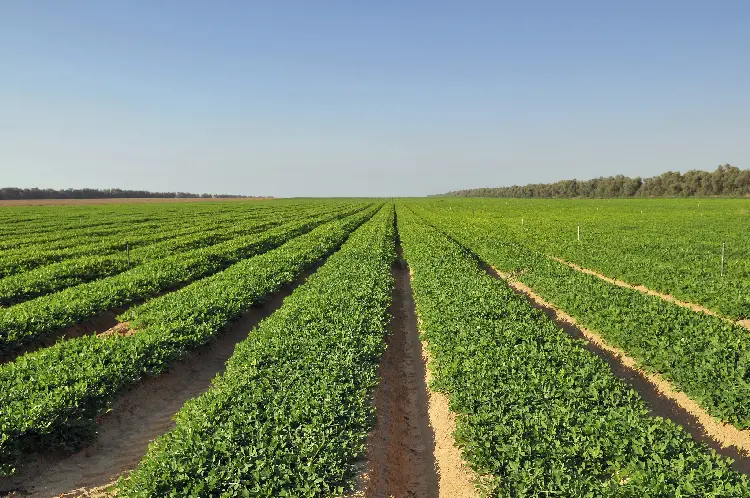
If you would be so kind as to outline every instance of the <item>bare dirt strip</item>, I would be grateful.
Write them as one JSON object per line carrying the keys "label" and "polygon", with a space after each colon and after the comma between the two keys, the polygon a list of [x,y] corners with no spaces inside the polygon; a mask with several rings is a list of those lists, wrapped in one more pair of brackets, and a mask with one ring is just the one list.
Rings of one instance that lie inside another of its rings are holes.
{"label": "bare dirt strip", "polygon": [[142,304],[149,300],[157,298],[181,289],[195,282],[194,280],[189,282],[183,282],[169,289],[158,292],[149,297],[131,302],[125,305],[108,310],[75,325],[54,331],[41,337],[10,352],[0,355],[0,365],[13,361],[21,355],[49,347],[62,340],[68,340],[87,335],[107,335],[107,332],[116,327],[119,323],[116,317],[131,308]]}
{"label": "bare dirt strip", "polygon": [[[322,261],[262,304],[252,309],[218,336],[215,342],[192,352],[162,375],[145,379],[132,389],[118,398],[111,411],[99,420],[98,440],[75,454],[40,457],[38,462],[24,470],[22,474],[11,479],[0,479],[0,497],[14,489],[8,496],[48,497],[53,496],[76,497],[110,496],[108,489],[121,476],[136,467],[146,451],[149,442],[174,427],[173,416],[187,401],[207,390],[216,374],[222,372],[237,343],[245,339],[256,325],[279,308],[286,297],[323,263]],[[123,323],[99,335],[133,333]]]}
{"label": "bare dirt strip", "polygon": [[0,356],[0,364],[11,362],[21,355],[54,345],[57,341],[62,339],[67,340],[86,335],[100,334],[117,325],[118,322],[116,316],[128,309],[124,307],[107,311],[100,314],[76,325],[62,329],[47,335],[21,347],[14,351]]}
{"label": "bare dirt strip", "polygon": [[702,442],[722,455],[734,460],[733,468],[739,472],[750,475],[750,430],[740,430],[730,424],[717,420],[683,392],[679,391],[659,374],[648,372],[639,367],[637,362],[624,351],[609,344],[596,332],[580,326],[574,318],[545,300],[526,285],[516,280],[510,275],[490,266],[484,266],[489,274],[502,279],[518,294],[527,298],[532,306],[542,311],[560,327],[570,335],[587,341],[586,349],[603,359],[617,376],[629,384],[648,404],[653,415],[669,419],[683,427],[695,439]]}
{"label": "bare dirt strip", "polygon": [[429,358],[419,339],[418,322],[410,282],[410,272],[402,257],[400,244],[397,248],[399,258],[393,269],[395,284],[393,303],[390,310],[392,317],[389,334],[386,339],[387,348],[380,364],[380,383],[374,395],[377,422],[368,437],[366,459],[361,465],[363,469],[358,477],[357,491],[347,496],[373,498],[404,497],[421,498],[444,497],[474,497],[475,493],[471,475],[463,464],[459,451],[454,445],[455,418],[448,408],[448,400],[442,395],[428,390],[430,375],[426,367]]}
{"label": "bare dirt strip", "polygon": [[[453,434],[456,428],[456,415],[450,410],[448,398],[444,394],[434,391],[430,391],[428,409],[430,425],[433,429],[435,441],[434,446],[436,470],[438,477],[438,498],[460,497],[471,498],[479,496],[474,483],[478,480],[477,476],[464,462],[460,451],[455,445]],[[429,366],[430,359],[426,342],[422,342],[423,362]],[[427,367],[425,379],[428,387],[433,375]]]}
{"label": "bare dirt strip", "polygon": [[597,277],[607,282],[623,288],[626,288],[638,291],[648,295],[658,297],[669,302],[696,312],[700,312],[718,317],[729,322],[737,324],[750,330],[750,319],[742,320],[733,320],[699,304],[683,301],[670,295],[653,290],[642,285],[634,285],[605,275],[597,271],[582,267],[576,264],[555,256],[550,256],[551,259],[566,265],[577,271]]}

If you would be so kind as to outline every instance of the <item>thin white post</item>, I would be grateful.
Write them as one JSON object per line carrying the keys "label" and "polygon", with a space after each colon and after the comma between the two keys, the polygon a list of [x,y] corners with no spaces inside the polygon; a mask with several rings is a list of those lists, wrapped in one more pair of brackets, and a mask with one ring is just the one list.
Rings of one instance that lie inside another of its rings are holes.
{"label": "thin white post", "polygon": [[580,241],[580,223],[578,224],[577,233],[577,240]]}
{"label": "thin white post", "polygon": [[130,267],[129,247],[129,242],[126,242],[126,252],[128,263],[128,267]]}
{"label": "thin white post", "polygon": [[524,219],[522,216],[522,227],[524,224]]}
{"label": "thin white post", "polygon": [[725,242],[722,242],[722,246],[721,265],[721,275],[723,278],[724,274],[724,268],[725,262],[724,264],[725,258]]}

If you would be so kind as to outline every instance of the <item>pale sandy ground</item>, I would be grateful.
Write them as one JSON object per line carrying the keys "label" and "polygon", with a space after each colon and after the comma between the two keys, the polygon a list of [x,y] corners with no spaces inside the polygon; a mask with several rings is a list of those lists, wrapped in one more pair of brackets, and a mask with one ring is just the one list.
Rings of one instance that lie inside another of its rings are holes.
{"label": "pale sandy ground", "polygon": [[742,320],[733,320],[723,316],[701,305],[680,300],[671,295],[652,290],[642,285],[635,285],[609,277],[596,271],[576,265],[576,264],[551,255],[552,259],[568,266],[577,271],[587,274],[595,276],[609,283],[625,288],[636,290],[645,294],[658,297],[666,301],[691,310],[719,317],[729,322],[737,324],[750,330],[750,319]]}
{"label": "pale sandy ground", "polygon": [[443,394],[431,391],[429,385],[431,374],[426,367],[429,361],[426,344],[419,340],[418,319],[410,285],[411,275],[398,250],[400,258],[394,268],[395,288],[391,313],[393,317],[387,342],[387,349],[380,365],[381,381],[373,397],[378,421],[368,437],[366,460],[362,463],[356,491],[348,496],[374,498],[406,497],[423,498],[471,498],[478,496],[474,484],[474,475],[462,460],[460,450],[454,445],[455,415],[450,411],[448,400]]}

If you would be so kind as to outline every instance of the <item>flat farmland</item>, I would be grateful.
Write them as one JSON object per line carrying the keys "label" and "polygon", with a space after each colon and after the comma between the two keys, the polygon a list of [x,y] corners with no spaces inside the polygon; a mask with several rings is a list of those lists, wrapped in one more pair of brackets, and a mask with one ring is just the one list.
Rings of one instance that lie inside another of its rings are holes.
{"label": "flat farmland", "polygon": [[571,496],[750,496],[750,200],[678,199],[580,200],[445,198],[414,199],[326,199],[9,206],[0,207],[0,494],[10,496],[369,496]]}

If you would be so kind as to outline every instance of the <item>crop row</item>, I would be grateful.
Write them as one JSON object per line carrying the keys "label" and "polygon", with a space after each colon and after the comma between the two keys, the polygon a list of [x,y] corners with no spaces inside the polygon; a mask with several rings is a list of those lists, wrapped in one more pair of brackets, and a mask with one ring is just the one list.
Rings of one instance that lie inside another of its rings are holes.
{"label": "crop row", "polygon": [[16,467],[34,453],[57,449],[75,449],[96,436],[96,417],[106,412],[118,393],[148,375],[158,375],[192,349],[209,342],[230,322],[300,275],[304,270],[341,245],[353,230],[371,217],[378,208],[371,208],[323,225],[271,251],[242,261],[221,272],[130,310],[127,317],[137,327],[135,335],[87,336],[60,342],[51,347],[21,356],[13,362],[0,366],[0,473],[13,473]]}
{"label": "crop row", "polygon": [[279,225],[285,222],[346,212],[350,213],[354,210],[364,208],[367,203],[338,203],[336,204],[312,205],[283,210],[284,209],[275,210],[261,217],[257,216],[245,219],[236,217],[229,226],[222,226],[183,237],[179,237],[164,241],[158,244],[151,244],[133,249],[130,254],[133,262],[137,264],[156,259],[162,258],[176,252],[180,252],[228,241],[237,237],[249,235],[263,229]]}
{"label": "crop row", "polygon": [[126,241],[133,248],[180,236],[187,235],[200,231],[204,227],[189,223],[185,224],[179,224],[164,230],[146,227],[145,229],[130,232],[128,240],[120,236],[99,239],[81,244],[76,243],[64,248],[49,248],[33,246],[29,247],[18,247],[10,250],[4,251],[0,257],[0,277],[6,277],[22,273],[49,264],[83,256],[125,253]]}
{"label": "crop row", "polygon": [[0,237],[21,237],[46,233],[53,238],[60,230],[90,230],[106,226],[115,228],[119,225],[143,222],[150,220],[169,223],[174,221],[191,220],[203,220],[214,217],[223,217],[254,212],[275,212],[281,210],[356,202],[360,199],[277,199],[261,202],[246,202],[220,201],[201,203],[118,203],[103,205],[90,205],[72,206],[68,205],[44,206],[5,207],[0,214]]}
{"label": "crop row", "polygon": [[281,308],[257,327],[236,349],[224,373],[215,379],[212,389],[187,403],[176,416],[176,428],[155,441],[137,469],[121,485],[117,496],[130,497],[163,496],[340,496],[347,491],[354,473],[353,462],[364,453],[364,442],[374,414],[369,395],[378,381],[378,362],[385,348],[383,340],[389,318],[387,311],[392,292],[391,264],[395,257],[393,237],[393,205],[388,205],[368,223],[357,230],[337,253],[286,300]]}
{"label": "crop row", "polygon": [[[115,275],[146,262],[170,256],[178,252],[201,248],[227,240],[232,237],[223,236],[228,230],[216,230],[172,238],[158,243],[139,247],[131,251],[120,251],[114,254],[75,257],[16,274],[0,279],[0,305],[8,306],[87,282]],[[251,222],[239,222],[235,227],[241,228],[245,235],[255,233],[272,227],[278,223]],[[216,238],[214,234],[223,234]]]}
{"label": "crop row", "polygon": [[[700,304],[725,316],[737,319],[750,318],[750,236],[750,219],[745,200],[714,199],[686,200],[669,199],[611,200],[503,200],[474,199],[449,203],[433,202],[427,204],[449,216],[465,217],[469,215],[480,222],[503,226],[517,240],[532,248],[564,259],[614,278],[672,295],[682,300]],[[722,276],[722,242],[726,242],[724,272]],[[577,234],[579,224],[581,232],[580,241]]]}
{"label": "crop row", "polygon": [[95,233],[117,229],[125,225],[132,225],[158,222],[171,218],[170,213],[165,213],[161,216],[143,213],[137,214],[110,214],[103,217],[92,214],[82,214],[72,218],[59,212],[50,211],[48,216],[41,218],[25,217],[14,215],[12,209],[6,208],[5,212],[11,215],[11,219],[0,219],[0,234],[1,238],[0,249],[7,249],[24,245],[48,241],[55,241],[65,239],[62,232],[69,233],[75,236],[85,233]]}
{"label": "crop row", "polygon": [[287,214],[278,214],[261,218],[253,217],[245,219],[234,220],[232,225],[210,230],[200,226],[192,228],[187,235],[173,236],[160,242],[137,246],[132,251],[120,251],[115,254],[85,256],[68,259],[0,279],[0,305],[11,305],[83,283],[118,274],[141,264],[171,256],[176,253],[193,250],[230,240],[239,236],[247,236],[276,226],[292,218],[304,218],[332,211],[328,209],[322,210],[297,211]]}
{"label": "crop row", "polygon": [[124,229],[128,236],[119,233],[111,236],[80,241],[75,239],[68,241],[69,247],[59,248],[40,246],[22,247],[4,252],[0,258],[0,276],[9,276],[25,272],[38,267],[83,256],[98,256],[110,254],[125,255],[126,243],[132,249],[139,248],[178,237],[200,234],[205,231],[220,233],[222,228],[229,228],[237,222],[250,221],[259,221],[270,218],[284,217],[272,212],[266,218],[254,212],[217,219],[215,218],[207,219],[200,223],[193,221],[172,222],[162,229],[154,225]]}
{"label": "crop row", "polygon": [[532,308],[524,298],[514,295],[505,283],[489,276],[463,247],[400,206],[398,212],[399,231],[408,264],[413,271],[413,292],[436,379],[433,388],[446,393],[457,416],[455,438],[469,464],[483,479],[484,490],[491,496],[555,496],[578,497],[607,496],[747,496],[750,491],[747,479],[730,468],[730,462],[693,440],[685,431],[670,421],[648,415],[647,405],[636,393],[615,377],[603,361],[583,348],[583,342],[570,337],[539,311]]}
{"label": "crop row", "polygon": [[351,210],[343,212],[290,222],[263,233],[241,237],[216,245],[179,254],[142,265],[117,275],[86,283],[28,301],[0,310],[0,352],[7,352],[55,331],[71,326],[105,311],[151,297],[159,293],[215,273],[241,260],[278,246],[290,239],[308,231],[320,224],[335,218],[351,214]]}
{"label": "crop row", "polygon": [[[181,224],[186,226],[191,220],[184,218],[175,217],[173,213],[165,212],[159,215],[137,216],[112,216],[104,218],[94,225],[85,224],[81,221],[64,224],[61,219],[56,226],[45,229],[44,225],[38,226],[30,221],[27,226],[30,233],[4,236],[0,244],[0,249],[4,250],[23,249],[29,250],[56,249],[63,249],[76,245],[90,244],[98,239],[121,236],[129,231],[157,230],[172,225]],[[200,221],[208,220],[208,216],[204,216]]]}
{"label": "crop row", "polygon": [[728,421],[740,428],[750,427],[750,331],[716,317],[690,310],[635,290],[619,287],[593,276],[576,271],[535,251],[516,241],[501,228],[462,217],[448,217],[422,210],[417,211],[499,270],[516,275],[517,279],[530,287],[547,301],[564,310],[584,326],[600,333],[609,343],[622,349],[648,369],[660,373],[696,401],[707,411],[719,419]]}
{"label": "crop row", "polygon": [[54,250],[65,249],[72,246],[88,244],[104,237],[117,236],[128,231],[139,231],[158,230],[164,225],[157,220],[150,220],[130,223],[114,220],[109,224],[91,228],[77,228],[61,229],[54,233],[34,233],[20,237],[4,237],[0,242],[0,250],[6,251],[11,250],[22,252],[23,251]]}
{"label": "crop row", "polygon": [[58,226],[54,232],[42,231],[19,237],[4,237],[0,242],[0,249],[14,249],[20,252],[27,251],[58,250],[72,247],[117,240],[127,240],[131,235],[151,231],[172,231],[179,227],[187,228],[197,226],[211,229],[231,226],[232,221],[253,218],[260,219],[272,216],[291,214],[315,206],[307,204],[264,204],[246,206],[241,210],[235,209],[227,211],[191,211],[176,213],[169,210],[157,211],[146,217],[140,216],[135,218],[131,217],[113,216],[106,218],[108,223],[92,227],[73,225],[67,228]]}
{"label": "crop row", "polygon": [[0,243],[24,241],[44,243],[53,240],[61,240],[63,232],[74,238],[89,233],[105,230],[117,231],[124,227],[151,222],[169,225],[175,222],[192,221],[202,222],[215,217],[223,217],[240,216],[246,213],[283,209],[312,203],[298,200],[256,203],[237,203],[151,204],[121,204],[74,206],[6,207],[0,215]]}

